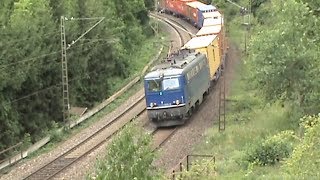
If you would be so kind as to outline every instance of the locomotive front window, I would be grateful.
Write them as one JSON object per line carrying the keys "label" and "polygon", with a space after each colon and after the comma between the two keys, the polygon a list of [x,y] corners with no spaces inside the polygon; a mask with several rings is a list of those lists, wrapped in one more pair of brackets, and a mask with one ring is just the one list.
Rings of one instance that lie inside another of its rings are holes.
{"label": "locomotive front window", "polygon": [[152,92],[159,91],[161,90],[161,81],[158,79],[152,79],[154,80],[149,80],[148,83],[148,90]]}
{"label": "locomotive front window", "polygon": [[163,90],[171,90],[178,89],[180,85],[179,83],[179,79],[177,78],[172,78],[170,79],[164,79],[162,83],[163,87]]}

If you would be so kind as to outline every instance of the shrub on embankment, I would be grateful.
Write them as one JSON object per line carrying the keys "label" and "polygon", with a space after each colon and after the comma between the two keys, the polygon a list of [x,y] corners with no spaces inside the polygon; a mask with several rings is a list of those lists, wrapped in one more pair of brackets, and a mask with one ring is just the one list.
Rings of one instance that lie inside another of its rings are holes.
{"label": "shrub on embankment", "polygon": [[[251,16],[252,24],[250,32],[250,42],[248,47],[247,56],[243,56],[243,63],[238,71],[239,76],[233,82],[231,96],[228,97],[226,130],[218,133],[216,125],[208,133],[204,143],[195,148],[197,153],[212,154],[216,155],[216,171],[214,179],[320,179],[320,173],[316,170],[320,168],[320,164],[318,160],[320,155],[319,146],[319,126],[317,122],[320,116],[312,116],[319,113],[320,97],[319,91],[320,79],[318,75],[320,70],[319,51],[320,46],[319,29],[315,28],[319,22],[319,14],[314,2],[308,0],[300,1],[290,0],[285,2],[273,0],[262,3],[255,11],[255,16]],[[243,47],[243,36],[237,36],[243,34],[239,25],[238,29],[229,29],[231,35],[238,35],[235,37],[229,36]],[[228,27],[232,27],[242,21],[242,17],[233,17]],[[246,4],[247,1],[239,1],[238,4]],[[308,123],[299,123],[308,119]],[[304,128],[305,124],[309,124],[308,128]]]}

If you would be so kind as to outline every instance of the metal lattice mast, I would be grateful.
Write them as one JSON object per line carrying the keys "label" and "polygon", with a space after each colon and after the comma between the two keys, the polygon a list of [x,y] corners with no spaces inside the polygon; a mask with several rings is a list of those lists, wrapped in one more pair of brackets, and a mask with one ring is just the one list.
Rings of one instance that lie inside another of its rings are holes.
{"label": "metal lattice mast", "polygon": [[65,124],[69,122],[68,121],[70,115],[69,111],[70,107],[69,100],[68,79],[68,75],[67,58],[67,50],[71,48],[71,46],[75,44],[77,42],[82,38],[95,27],[104,20],[105,17],[84,18],[73,18],[73,17],[69,20],[100,20],[92,26],[85,32],[80,35],[76,40],[72,41],[72,43],[67,45],[65,31],[66,33],[65,26],[65,21],[69,19],[65,18],[67,17],[61,16],[61,43],[62,61],[61,59],[62,65],[62,81],[63,101],[63,120]]}
{"label": "metal lattice mast", "polygon": [[69,98],[68,81],[68,77],[67,58],[66,51],[67,49],[66,44],[65,25],[65,20],[64,16],[61,16],[61,48],[62,56],[61,60],[62,64],[62,82],[63,100],[63,121],[66,123],[69,118]]}
{"label": "metal lattice mast", "polygon": [[225,104],[225,78],[223,74],[220,79],[221,81],[222,79],[221,85],[220,83],[219,96],[219,131],[221,131],[225,130],[225,120],[226,112],[225,114],[226,109]]}

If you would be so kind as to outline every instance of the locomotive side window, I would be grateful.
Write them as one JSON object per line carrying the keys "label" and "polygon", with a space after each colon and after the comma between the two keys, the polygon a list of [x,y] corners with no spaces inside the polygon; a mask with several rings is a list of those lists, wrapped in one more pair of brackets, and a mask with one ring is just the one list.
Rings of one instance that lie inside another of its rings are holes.
{"label": "locomotive side window", "polygon": [[163,90],[171,90],[178,89],[180,85],[179,83],[179,79],[177,78],[172,78],[170,79],[164,79],[162,83],[163,87]]}
{"label": "locomotive side window", "polygon": [[161,81],[158,79],[152,79],[154,80],[149,80],[148,83],[148,90],[152,92],[160,91],[161,89]]}

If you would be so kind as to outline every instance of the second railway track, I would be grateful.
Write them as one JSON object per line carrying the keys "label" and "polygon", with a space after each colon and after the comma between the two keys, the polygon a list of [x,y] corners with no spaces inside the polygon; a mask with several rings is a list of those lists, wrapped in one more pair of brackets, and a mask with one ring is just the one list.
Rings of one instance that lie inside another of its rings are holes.
{"label": "second railway track", "polygon": [[[111,137],[119,131],[124,126],[132,120],[126,121],[118,121],[125,113],[129,113],[133,110],[132,118],[144,113],[146,108],[132,110],[137,107],[143,107],[136,104],[144,103],[144,95],[138,99],[138,101],[133,104],[116,117],[112,119],[104,126],[99,129],[88,137],[72,148],[62,154],[49,163],[39,169],[23,179],[37,179],[41,180],[50,179],[54,177],[62,171],[67,168],[99,147],[107,141],[111,139]],[[112,130],[108,130],[112,126],[117,126]]]}

